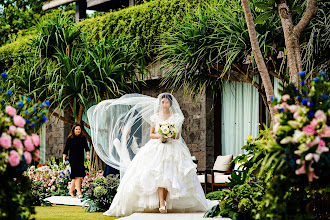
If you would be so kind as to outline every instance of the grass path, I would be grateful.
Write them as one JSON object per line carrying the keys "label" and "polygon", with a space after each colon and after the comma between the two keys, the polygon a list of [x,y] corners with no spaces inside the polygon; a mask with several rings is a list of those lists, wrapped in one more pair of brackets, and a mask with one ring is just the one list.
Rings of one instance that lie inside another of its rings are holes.
{"label": "grass path", "polygon": [[33,217],[37,220],[61,220],[70,219],[70,220],[74,219],[95,220],[109,220],[118,219],[118,217],[113,217],[105,216],[104,217],[103,212],[95,212],[89,213],[87,212],[79,206],[72,206],[58,205],[55,205],[51,206],[36,206],[35,208],[36,214],[31,217]]}

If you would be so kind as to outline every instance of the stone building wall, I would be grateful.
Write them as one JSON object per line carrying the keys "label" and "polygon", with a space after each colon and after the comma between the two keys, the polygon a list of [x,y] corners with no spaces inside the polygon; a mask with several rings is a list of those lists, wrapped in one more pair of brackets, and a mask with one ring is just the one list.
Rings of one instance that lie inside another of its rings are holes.
{"label": "stone building wall", "polygon": [[71,126],[59,120],[55,117],[52,117],[49,119],[49,123],[46,124],[46,153],[45,157],[46,161],[51,159],[52,155],[53,156],[58,159],[58,158],[62,158],[62,156],[64,149],[66,141],[66,138],[70,132]]}

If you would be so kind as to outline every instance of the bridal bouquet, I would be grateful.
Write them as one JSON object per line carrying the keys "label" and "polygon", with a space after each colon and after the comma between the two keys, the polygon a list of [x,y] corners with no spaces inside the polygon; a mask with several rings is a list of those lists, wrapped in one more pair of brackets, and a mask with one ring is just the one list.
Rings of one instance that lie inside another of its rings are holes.
{"label": "bridal bouquet", "polygon": [[[166,138],[170,138],[176,135],[177,134],[177,130],[175,126],[173,125],[175,124],[171,124],[167,122],[163,122],[165,123],[160,123],[158,129],[157,127],[157,132],[162,135],[162,137]],[[162,143],[166,143],[167,141],[168,140],[164,139],[163,138]]]}

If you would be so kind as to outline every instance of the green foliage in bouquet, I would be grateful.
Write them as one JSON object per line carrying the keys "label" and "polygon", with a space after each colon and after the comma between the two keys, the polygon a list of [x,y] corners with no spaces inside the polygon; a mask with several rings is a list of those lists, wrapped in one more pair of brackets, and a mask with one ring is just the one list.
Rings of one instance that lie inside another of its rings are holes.
{"label": "green foliage in bouquet", "polygon": [[82,201],[85,201],[85,204],[88,204],[88,207],[84,210],[87,212],[93,212],[91,211],[99,212],[106,211],[110,206],[116,193],[117,193],[117,189],[119,185],[119,180],[118,176],[110,174],[106,177],[100,176],[93,181],[86,190],[84,197]]}

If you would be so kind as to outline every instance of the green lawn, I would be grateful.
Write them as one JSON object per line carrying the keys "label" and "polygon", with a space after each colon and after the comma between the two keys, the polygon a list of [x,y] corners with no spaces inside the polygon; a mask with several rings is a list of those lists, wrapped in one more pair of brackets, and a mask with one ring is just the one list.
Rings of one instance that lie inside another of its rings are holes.
{"label": "green lawn", "polygon": [[118,217],[113,217],[105,216],[104,217],[103,212],[95,212],[89,213],[87,212],[79,206],[72,206],[59,205],[55,205],[51,206],[37,206],[35,207],[36,215],[32,215],[37,220],[59,220],[70,219],[70,220],[74,219],[95,220],[101,219],[102,220],[109,220],[118,219]]}

